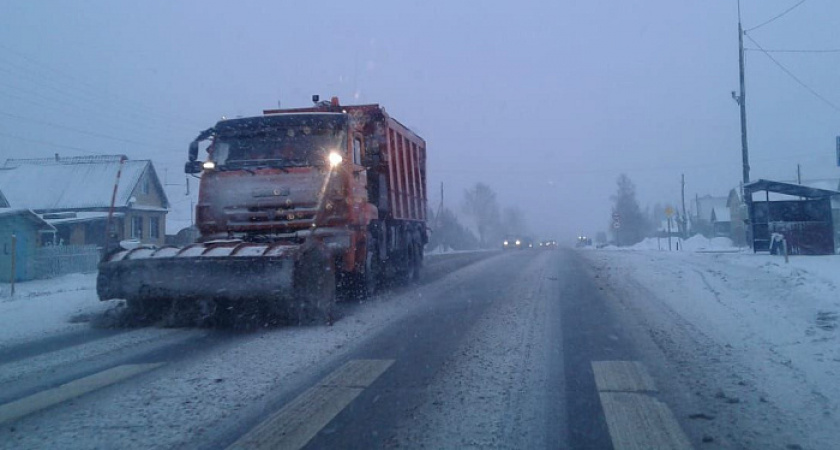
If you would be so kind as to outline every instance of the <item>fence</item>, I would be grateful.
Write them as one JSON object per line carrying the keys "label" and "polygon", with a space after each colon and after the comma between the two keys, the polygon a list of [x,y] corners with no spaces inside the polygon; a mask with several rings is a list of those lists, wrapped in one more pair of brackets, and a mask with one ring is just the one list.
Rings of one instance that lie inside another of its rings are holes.
{"label": "fence", "polygon": [[46,278],[50,278],[65,274],[74,273],[95,272],[101,256],[101,249],[95,245],[87,245],[63,246],[54,246],[40,247],[36,250],[34,258],[34,270],[35,278],[41,279]]}

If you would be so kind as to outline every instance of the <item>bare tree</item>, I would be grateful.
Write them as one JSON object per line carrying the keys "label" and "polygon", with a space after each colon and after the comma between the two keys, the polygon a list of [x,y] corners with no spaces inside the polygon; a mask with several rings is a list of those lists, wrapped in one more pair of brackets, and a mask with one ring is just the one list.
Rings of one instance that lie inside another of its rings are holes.
{"label": "bare tree", "polygon": [[642,212],[636,199],[634,183],[625,174],[621,174],[617,180],[617,192],[612,198],[614,204],[612,210],[614,218],[618,226],[614,231],[617,245],[622,246],[628,246],[639,242],[644,239],[646,233],[649,228],[649,223],[645,216]]}
{"label": "bare tree", "polygon": [[478,248],[479,244],[478,240],[473,233],[459,222],[456,216],[450,209],[443,207],[435,218],[435,226],[432,230],[431,236],[428,245],[428,249],[436,249],[440,248],[442,251],[455,250],[468,250]]}
{"label": "bare tree", "polygon": [[473,187],[465,191],[465,193],[462,207],[465,214],[469,215],[474,220],[479,236],[479,242],[482,247],[486,248],[488,245],[488,237],[499,228],[499,209],[496,194],[488,185],[479,182]]}

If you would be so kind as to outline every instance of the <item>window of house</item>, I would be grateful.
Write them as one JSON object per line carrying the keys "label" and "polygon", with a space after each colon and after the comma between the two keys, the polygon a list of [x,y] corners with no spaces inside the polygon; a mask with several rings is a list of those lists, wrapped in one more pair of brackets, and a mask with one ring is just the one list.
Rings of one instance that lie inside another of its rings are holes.
{"label": "window of house", "polygon": [[143,216],[136,216],[132,218],[132,225],[131,234],[132,238],[142,239],[143,235]]}
{"label": "window of house", "polygon": [[150,231],[149,232],[150,238],[159,238],[160,236],[159,223],[159,218],[157,217],[151,217],[149,220],[150,228],[149,226]]}
{"label": "window of house", "polygon": [[355,165],[361,165],[361,154],[362,142],[360,138],[355,138],[353,144],[353,161]]}

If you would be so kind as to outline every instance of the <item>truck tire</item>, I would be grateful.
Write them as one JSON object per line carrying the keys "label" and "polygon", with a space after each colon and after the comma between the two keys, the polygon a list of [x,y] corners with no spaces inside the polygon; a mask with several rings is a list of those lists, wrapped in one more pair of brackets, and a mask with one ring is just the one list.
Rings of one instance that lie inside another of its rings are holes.
{"label": "truck tire", "polygon": [[413,257],[411,272],[411,282],[419,282],[421,277],[421,271],[423,264],[423,247],[418,245],[414,247]]}
{"label": "truck tire", "polygon": [[334,317],[334,310],[336,298],[336,278],[334,261],[322,250],[317,248],[311,248],[304,251],[296,265],[294,276],[294,295],[291,304],[291,319],[299,324],[332,324]]}
{"label": "truck tire", "polygon": [[351,275],[352,279],[351,290],[351,298],[362,300],[372,297],[375,293],[378,287],[380,280],[380,266],[376,259],[376,250],[367,251],[364,273]]}
{"label": "truck tire", "polygon": [[382,265],[378,259],[378,250],[373,235],[369,232],[367,236],[368,249],[365,260],[363,273],[351,273],[345,272],[341,274],[339,286],[341,291],[341,298],[348,300],[364,300],[373,296],[378,288],[382,281],[383,270]]}
{"label": "truck tire", "polygon": [[422,266],[422,250],[419,246],[411,245],[406,249],[402,266],[398,272],[398,279],[401,284],[409,284],[420,280],[420,270]]}

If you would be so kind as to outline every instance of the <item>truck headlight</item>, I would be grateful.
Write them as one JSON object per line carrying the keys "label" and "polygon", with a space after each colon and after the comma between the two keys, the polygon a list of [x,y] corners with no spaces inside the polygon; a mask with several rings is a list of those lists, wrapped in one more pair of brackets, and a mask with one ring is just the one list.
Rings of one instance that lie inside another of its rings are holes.
{"label": "truck headlight", "polygon": [[520,240],[516,240],[515,243],[517,246],[521,245],[521,241]]}
{"label": "truck headlight", "polygon": [[330,166],[334,168],[335,167],[341,164],[343,160],[343,157],[337,152],[334,151],[329,153],[328,158]]}
{"label": "truck headlight", "polygon": [[205,170],[213,170],[216,168],[216,164],[214,161],[210,160],[207,161],[206,161],[202,164],[202,168]]}
{"label": "truck headlight", "polygon": [[506,239],[503,243],[504,246],[508,246],[509,244],[509,243]]}

